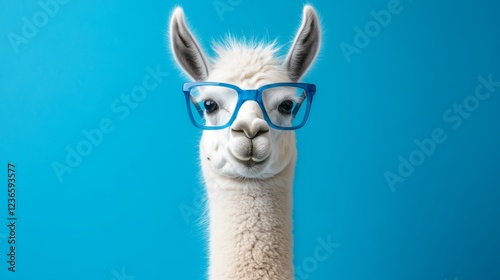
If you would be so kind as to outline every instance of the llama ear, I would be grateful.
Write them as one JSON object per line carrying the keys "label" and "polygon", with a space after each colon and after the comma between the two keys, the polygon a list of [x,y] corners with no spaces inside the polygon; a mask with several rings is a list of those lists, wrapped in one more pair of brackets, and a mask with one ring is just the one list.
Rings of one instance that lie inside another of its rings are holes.
{"label": "llama ear", "polygon": [[209,63],[200,46],[187,26],[184,15],[183,8],[177,7],[174,11],[171,17],[169,30],[170,46],[173,54],[176,61],[189,76],[196,81],[203,81],[207,79],[209,75]]}
{"label": "llama ear", "polygon": [[314,61],[319,51],[321,43],[321,25],[317,14],[313,7],[309,5],[305,5],[303,11],[302,23],[291,48],[285,60],[284,66],[286,67],[289,76],[292,81],[298,81],[308,70]]}

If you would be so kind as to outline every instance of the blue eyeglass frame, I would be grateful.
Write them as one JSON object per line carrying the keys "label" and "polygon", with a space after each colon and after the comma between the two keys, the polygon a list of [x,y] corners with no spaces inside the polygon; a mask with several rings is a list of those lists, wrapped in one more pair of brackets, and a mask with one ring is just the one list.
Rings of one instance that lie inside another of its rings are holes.
{"label": "blue eyeglass frame", "polygon": [[[185,95],[186,103],[191,121],[198,128],[206,130],[217,130],[226,128],[232,125],[243,103],[247,101],[256,101],[261,109],[263,113],[264,118],[270,127],[279,130],[295,130],[304,126],[308,118],[313,99],[316,92],[316,85],[308,83],[296,83],[292,82],[268,84],[256,89],[248,90],[244,90],[232,84],[217,82],[189,82],[183,84],[183,91]],[[227,124],[220,126],[206,126],[198,124],[194,119],[191,107],[191,90],[194,88],[201,86],[217,86],[229,88],[235,90],[238,94],[238,101],[231,117]],[[264,90],[276,87],[282,87],[284,86],[297,87],[303,89],[309,99],[306,105],[306,110],[303,121],[298,125],[290,127],[284,127],[273,124],[268,115],[262,100],[262,94]]]}

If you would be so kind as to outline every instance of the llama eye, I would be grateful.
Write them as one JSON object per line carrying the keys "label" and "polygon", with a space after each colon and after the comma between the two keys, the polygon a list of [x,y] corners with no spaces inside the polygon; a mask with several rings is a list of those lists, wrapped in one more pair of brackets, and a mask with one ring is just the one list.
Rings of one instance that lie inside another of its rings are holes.
{"label": "llama eye", "polygon": [[212,113],[218,110],[218,105],[215,101],[211,99],[208,99],[204,101],[204,107],[208,114]]}
{"label": "llama eye", "polygon": [[293,101],[289,100],[284,100],[283,103],[282,101],[278,107],[278,111],[283,114],[291,114],[292,109],[294,104]]}

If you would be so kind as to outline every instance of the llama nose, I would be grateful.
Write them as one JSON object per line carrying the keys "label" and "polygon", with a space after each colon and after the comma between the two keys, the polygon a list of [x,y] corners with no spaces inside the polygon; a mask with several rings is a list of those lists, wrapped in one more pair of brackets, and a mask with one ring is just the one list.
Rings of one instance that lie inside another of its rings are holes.
{"label": "llama nose", "polygon": [[242,105],[239,113],[237,118],[231,127],[231,133],[233,136],[244,135],[249,139],[252,139],[265,133],[269,132],[269,127],[267,123],[263,118],[260,108],[257,103],[253,102],[247,102]]}
{"label": "llama nose", "polygon": [[243,120],[236,120],[233,124],[231,128],[231,132],[233,136],[236,136],[244,134],[248,139],[253,139],[265,133],[269,132],[269,128],[267,124],[264,120],[260,119],[255,119],[251,121]]}

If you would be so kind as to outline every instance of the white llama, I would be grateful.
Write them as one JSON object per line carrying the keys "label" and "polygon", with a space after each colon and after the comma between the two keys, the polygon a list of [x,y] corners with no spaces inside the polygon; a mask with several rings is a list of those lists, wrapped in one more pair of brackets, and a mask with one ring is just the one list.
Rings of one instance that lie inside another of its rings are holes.
{"label": "white llama", "polygon": [[[302,23],[285,60],[279,59],[274,43],[269,45],[241,42],[231,39],[215,47],[217,58],[208,59],[186,23],[182,8],[176,8],[171,17],[169,31],[171,49],[177,63],[191,79],[197,82],[214,82],[223,83],[219,88],[217,83],[206,83],[208,90],[203,86],[184,85],[187,103],[191,108],[192,121],[204,129],[200,143],[201,164],[208,197],[209,241],[209,280],[238,279],[242,280],[283,279],[294,279],[292,224],[291,216],[292,206],[292,185],[297,154],[295,134],[292,127],[299,108],[303,111],[309,110],[303,103],[304,99],[312,100],[314,85],[300,89],[296,96],[290,90],[307,71],[314,61],[319,51],[321,43],[321,29],[319,19],[313,7],[306,5],[303,10]],[[257,94],[257,89],[276,83],[288,83],[289,87],[272,87],[266,92]],[[238,89],[251,89],[237,93]],[[226,84],[237,86],[232,88]]]}

